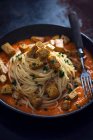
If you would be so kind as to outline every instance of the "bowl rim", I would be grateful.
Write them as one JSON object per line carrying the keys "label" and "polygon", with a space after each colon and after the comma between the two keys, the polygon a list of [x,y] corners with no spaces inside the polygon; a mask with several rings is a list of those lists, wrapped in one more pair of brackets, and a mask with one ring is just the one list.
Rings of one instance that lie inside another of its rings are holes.
{"label": "bowl rim", "polygon": [[[93,103],[93,100],[91,100],[86,104],[79,109],[75,110],[74,111],[62,114],[52,115],[54,116],[45,115],[33,114],[26,112],[25,112],[10,105],[1,99],[0,98],[0,103],[6,107],[7,107],[15,112],[19,113],[23,115],[36,118],[40,118],[45,119],[43,118],[51,119],[58,118],[62,118],[73,115],[80,112],[85,109]],[[33,24],[31,25],[23,26],[19,28],[16,28],[16,29],[9,32],[0,38],[0,42],[3,38],[5,38],[10,34],[14,33],[16,31],[20,30],[24,28],[25,30],[25,28],[29,28],[35,26],[56,26],[57,27],[58,25],[59,28],[63,28],[70,31],[72,29],[68,27],[67,27],[54,24]],[[93,44],[93,40],[89,37],[83,33],[81,32],[82,37],[83,37],[88,40],[91,44]]]}

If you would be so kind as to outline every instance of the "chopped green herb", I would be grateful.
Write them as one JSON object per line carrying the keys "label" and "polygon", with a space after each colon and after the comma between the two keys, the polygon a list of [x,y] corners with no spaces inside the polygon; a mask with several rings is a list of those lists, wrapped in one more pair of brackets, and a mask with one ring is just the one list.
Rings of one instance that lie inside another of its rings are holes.
{"label": "chopped green herb", "polygon": [[69,61],[65,59],[65,61],[64,59],[65,63],[69,63]]}
{"label": "chopped green herb", "polygon": [[32,75],[32,76],[33,81],[36,77],[35,75]]}
{"label": "chopped green herb", "polygon": [[17,83],[16,84],[16,80],[13,80],[12,83],[15,87]]}
{"label": "chopped green herb", "polygon": [[72,65],[70,61],[67,59],[63,60],[66,61],[64,62],[70,65]]}
{"label": "chopped green herb", "polygon": [[49,68],[46,64],[43,68],[43,71],[48,71],[49,69]]}
{"label": "chopped green herb", "polygon": [[52,63],[50,64],[55,64],[57,62],[54,60],[49,61]]}
{"label": "chopped green herb", "polygon": [[68,95],[71,91],[72,92],[73,89],[68,85],[67,84]]}
{"label": "chopped green herb", "polygon": [[64,75],[64,71],[60,70],[59,71],[59,77],[61,77],[61,79]]}
{"label": "chopped green herb", "polygon": [[76,82],[74,82],[74,86],[75,88],[78,87],[78,83]]}
{"label": "chopped green herb", "polygon": [[68,88],[68,93],[72,92],[72,89],[70,88]]}
{"label": "chopped green herb", "polygon": [[70,100],[68,96],[66,96],[62,99],[66,100]]}
{"label": "chopped green herb", "polygon": [[78,104],[76,104],[76,107],[79,109],[82,107]]}
{"label": "chopped green herb", "polygon": [[64,53],[63,55],[60,51],[57,55],[57,56],[62,57],[64,57]]}
{"label": "chopped green herb", "polygon": [[63,54],[59,52],[57,55],[59,57],[63,56],[61,55]]}
{"label": "chopped green herb", "polygon": [[17,55],[15,56],[18,57],[22,54],[21,53]]}
{"label": "chopped green herb", "polygon": [[72,92],[73,89],[71,88],[69,84],[68,84],[66,88],[67,88],[68,92],[68,94]]}
{"label": "chopped green herb", "polygon": [[62,57],[64,57],[64,54],[61,54]]}
{"label": "chopped green herb", "polygon": [[23,59],[22,58],[21,52],[20,54],[16,55],[16,58],[19,60]]}
{"label": "chopped green herb", "polygon": [[36,63],[32,63],[32,66],[35,67],[36,65]]}
{"label": "chopped green herb", "polygon": [[38,87],[42,87],[44,85],[40,84],[37,84]]}
{"label": "chopped green herb", "polygon": [[18,60],[22,60],[22,56],[20,56],[22,55],[18,56]]}

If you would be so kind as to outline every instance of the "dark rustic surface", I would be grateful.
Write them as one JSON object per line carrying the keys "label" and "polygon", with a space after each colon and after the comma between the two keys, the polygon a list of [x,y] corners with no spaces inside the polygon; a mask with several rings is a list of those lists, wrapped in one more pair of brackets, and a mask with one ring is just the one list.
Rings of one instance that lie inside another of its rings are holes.
{"label": "dark rustic surface", "polygon": [[[42,23],[56,24],[68,27],[69,26],[69,22],[67,16],[67,12],[68,14],[69,10],[74,10],[78,12],[82,32],[86,33],[87,35],[93,39],[93,28],[92,30],[93,24],[92,12],[93,6],[93,1],[91,0],[6,0],[0,0],[0,37],[1,37],[7,33],[15,29],[26,25]],[[10,139],[19,140],[37,139],[44,140],[75,140],[93,140],[93,114],[91,111],[93,110],[93,106],[90,107],[90,110],[85,110],[80,114],[64,119],[59,119],[58,121],[54,120],[48,121],[41,121],[31,120],[28,118],[23,117],[11,111],[0,105],[0,140],[6,140]],[[9,114],[11,114],[11,118],[10,116]]]}
{"label": "dark rustic surface", "polygon": [[93,2],[92,0],[19,0],[0,0],[0,36],[2,36],[8,32],[10,32],[10,31],[20,27],[23,26],[31,24],[46,23],[56,24],[58,25],[69,26],[69,22],[67,16],[68,11],[70,10],[74,10],[78,12],[79,17],[82,29],[82,31],[92,38],[93,38],[93,20],[92,16]]}

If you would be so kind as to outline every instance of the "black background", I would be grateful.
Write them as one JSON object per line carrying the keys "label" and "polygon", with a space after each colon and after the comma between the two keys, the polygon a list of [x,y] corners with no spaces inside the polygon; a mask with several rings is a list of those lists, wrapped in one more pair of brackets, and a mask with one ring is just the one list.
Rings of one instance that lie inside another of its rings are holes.
{"label": "black background", "polygon": [[[92,0],[77,0],[79,1],[71,0],[14,0],[0,0],[0,37],[1,37],[7,33],[15,29],[26,25],[42,23],[48,23],[60,25],[69,27],[69,24],[67,14],[69,10],[74,10],[78,12],[79,17],[81,26],[81,30],[85,33],[90,37],[93,38],[93,31],[92,26],[93,28],[92,12],[93,4]],[[41,119],[35,119],[23,116],[8,109],[2,105],[0,103],[0,140],[6,140],[10,139],[17,140],[26,140],[31,139],[36,140],[34,139],[47,140],[78,140],[93,140],[93,105],[92,105],[78,114],[64,118],[52,119],[51,120],[45,119],[47,120]]]}

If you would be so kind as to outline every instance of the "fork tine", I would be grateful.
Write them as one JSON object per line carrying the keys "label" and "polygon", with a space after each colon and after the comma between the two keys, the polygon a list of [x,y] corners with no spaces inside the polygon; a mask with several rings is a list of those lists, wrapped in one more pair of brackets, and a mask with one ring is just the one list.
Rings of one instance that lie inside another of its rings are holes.
{"label": "fork tine", "polygon": [[91,93],[91,89],[90,80],[89,79],[91,78],[87,77],[87,82],[89,90]]}
{"label": "fork tine", "polygon": [[84,83],[86,83],[84,77],[81,76],[81,80],[82,86],[84,90],[84,94],[86,98],[87,96],[86,84]]}
{"label": "fork tine", "polygon": [[88,76],[89,86],[91,94],[92,96],[93,94],[93,90],[92,81],[90,76]]}
{"label": "fork tine", "polygon": [[85,93],[87,97],[88,93],[87,95],[88,91],[88,89],[87,80],[85,76],[84,79],[84,88],[86,93]]}

